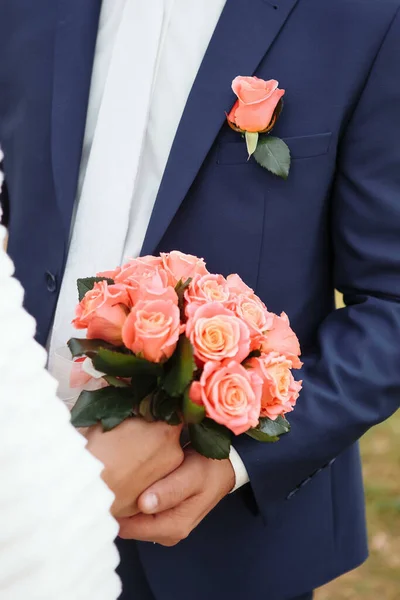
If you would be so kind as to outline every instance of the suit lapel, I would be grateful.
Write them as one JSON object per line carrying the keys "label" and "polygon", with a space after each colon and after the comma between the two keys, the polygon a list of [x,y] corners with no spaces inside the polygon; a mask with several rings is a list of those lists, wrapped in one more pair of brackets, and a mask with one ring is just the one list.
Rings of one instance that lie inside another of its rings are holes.
{"label": "suit lapel", "polygon": [[83,136],[85,127],[88,99],[101,2],[101,0],[58,0],[59,10],[55,43],[52,118],[52,162],[55,191],[65,230],[68,237],[79,172]]}
{"label": "suit lapel", "polygon": [[[238,75],[252,75],[267,52],[298,0],[228,0],[204,58],[186,105],[172,148],[143,245],[142,254],[151,254],[157,246],[186,195],[196,176],[225,119],[225,111],[229,111],[235,100],[231,87],[232,80]],[[271,73],[271,77],[279,75]]]}

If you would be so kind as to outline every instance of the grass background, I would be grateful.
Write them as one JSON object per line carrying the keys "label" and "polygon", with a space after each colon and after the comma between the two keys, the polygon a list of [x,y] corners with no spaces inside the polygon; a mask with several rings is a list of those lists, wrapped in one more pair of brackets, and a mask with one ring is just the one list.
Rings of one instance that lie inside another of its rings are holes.
{"label": "grass background", "polygon": [[[361,440],[370,548],[370,556],[364,565],[318,590],[316,594],[316,600],[400,600],[400,410],[391,419],[369,431]],[[338,295],[338,306],[342,304]]]}
{"label": "grass background", "polygon": [[361,441],[362,450],[370,549],[370,556],[364,565],[320,589],[316,594],[316,600],[399,600],[400,596],[400,410],[391,419],[369,431]]}

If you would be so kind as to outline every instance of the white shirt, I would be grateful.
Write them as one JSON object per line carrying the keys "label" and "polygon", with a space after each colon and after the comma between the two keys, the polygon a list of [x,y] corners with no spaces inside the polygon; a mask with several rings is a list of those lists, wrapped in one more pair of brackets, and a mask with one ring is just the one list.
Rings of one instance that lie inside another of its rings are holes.
{"label": "white shirt", "polygon": [[[76,299],[76,278],[94,275],[99,271],[113,268],[128,259],[139,255],[176,132],[190,91],[226,0],[103,0],[96,47],[73,228],[68,258],[51,337],[50,354],[65,343],[75,333],[70,324]],[[231,463],[244,466],[234,450]],[[248,482],[247,473],[236,481]]]}

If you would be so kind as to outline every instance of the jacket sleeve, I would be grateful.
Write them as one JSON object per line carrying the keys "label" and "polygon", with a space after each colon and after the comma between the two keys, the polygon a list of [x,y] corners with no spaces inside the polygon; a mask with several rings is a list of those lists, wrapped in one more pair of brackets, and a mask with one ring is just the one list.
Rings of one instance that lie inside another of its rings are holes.
{"label": "jacket sleeve", "polygon": [[342,141],[332,199],[332,234],[335,256],[334,286],[344,294],[346,308],[332,312],[320,326],[317,345],[312,353],[304,357],[304,365],[300,374],[304,387],[295,411],[290,415],[291,431],[275,444],[262,444],[244,436],[235,441],[235,447],[245,464],[259,508],[266,519],[273,504],[281,504],[297,488],[363,435],[370,427],[386,419],[399,408],[400,396],[400,76],[400,17],[399,11],[393,20],[372,66],[365,86]]}

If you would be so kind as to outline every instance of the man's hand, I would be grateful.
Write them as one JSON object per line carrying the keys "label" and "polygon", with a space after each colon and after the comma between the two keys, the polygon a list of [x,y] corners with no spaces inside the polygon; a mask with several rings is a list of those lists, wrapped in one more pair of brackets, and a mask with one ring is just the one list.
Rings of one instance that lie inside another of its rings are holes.
{"label": "man's hand", "polygon": [[155,542],[165,546],[173,546],[187,537],[190,533],[202,520],[233,488],[235,484],[235,476],[233,468],[229,460],[219,461],[207,459],[193,451],[186,451],[184,463],[168,476],[154,484],[141,495],[138,501],[139,510],[145,514],[139,514],[131,518],[119,519],[120,527],[120,537],[127,539],[132,539]]}
{"label": "man's hand", "polygon": [[171,426],[165,423],[148,423],[141,418],[127,420],[111,431],[104,433],[100,426],[90,427],[84,434],[88,441],[87,449],[104,464],[103,479],[116,496],[111,511],[115,517],[128,517],[138,512],[137,499],[140,494],[155,482],[169,474],[181,465],[184,457],[180,444],[181,427]]}

